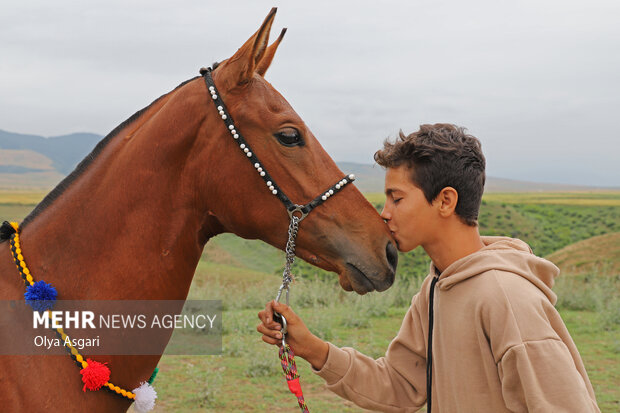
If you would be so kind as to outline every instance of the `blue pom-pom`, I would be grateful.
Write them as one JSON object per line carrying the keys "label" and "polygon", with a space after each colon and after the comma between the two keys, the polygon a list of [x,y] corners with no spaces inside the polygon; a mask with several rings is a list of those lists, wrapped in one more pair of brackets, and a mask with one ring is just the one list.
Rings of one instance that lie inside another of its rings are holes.
{"label": "blue pom-pom", "polygon": [[34,310],[42,312],[52,308],[57,297],[57,290],[50,284],[48,284],[43,281],[37,281],[32,285],[28,286],[24,296],[28,305],[30,305]]}

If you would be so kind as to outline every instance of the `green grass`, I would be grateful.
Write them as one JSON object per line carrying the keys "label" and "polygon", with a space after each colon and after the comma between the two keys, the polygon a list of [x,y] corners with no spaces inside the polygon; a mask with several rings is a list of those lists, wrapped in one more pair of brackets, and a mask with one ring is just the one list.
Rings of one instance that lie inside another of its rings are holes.
{"label": "green grass", "polygon": [[[259,412],[266,411],[287,412],[296,410],[295,398],[289,393],[281,373],[275,347],[263,344],[254,328],[258,323],[257,313],[260,308],[253,308],[251,296],[263,296],[264,301],[269,300],[271,291],[263,285],[258,290],[249,286],[238,291],[229,290],[226,283],[218,287],[217,282],[206,282],[220,292],[222,301],[237,301],[224,314],[223,354],[219,356],[164,356],[160,364],[160,372],[155,383],[161,397],[155,412],[232,411]],[[374,358],[381,357],[399,328],[408,305],[395,306],[394,296],[385,295],[392,291],[409,289],[408,294],[412,293],[416,286],[398,285],[384,293],[361,296],[344,293],[327,280],[300,280],[294,289],[293,306],[313,332],[339,346],[351,346]],[[620,380],[620,324],[606,326],[600,305],[590,299],[591,309],[573,310],[565,299],[559,305],[560,312],[581,354],[594,387],[601,412],[617,412],[620,405],[620,390],[617,385]],[[306,361],[297,359],[305,396],[311,411],[348,412],[360,412],[365,411],[343,400],[326,390],[321,379],[314,375]],[[603,302],[620,286],[619,281],[599,285],[591,280],[586,282],[585,278],[571,277],[571,282],[587,283],[592,294]],[[308,291],[314,291],[323,301],[313,303],[303,298]],[[561,295],[569,294],[568,285],[558,284],[557,292]],[[208,273],[200,273],[196,277],[209,279]],[[249,297],[247,305],[238,303]],[[599,279],[615,280],[607,276]],[[583,293],[584,288],[574,290]]]}
{"label": "green grass", "polygon": [[[264,344],[255,330],[258,321],[256,314],[275,294],[280,282],[279,275],[283,265],[283,253],[259,241],[243,240],[228,233],[213,239],[208,245],[198,266],[189,297],[195,299],[221,299],[223,303],[223,354],[218,356],[163,356],[155,383],[159,396],[155,412],[201,412],[205,411],[288,412],[297,410],[294,396],[289,393],[280,372],[275,348]],[[361,296],[343,292],[337,284],[337,277],[298,261],[294,268],[299,277],[292,291],[292,304],[316,334],[341,346],[352,346],[374,358],[383,355],[389,342],[397,332],[412,296],[428,270],[428,259],[422,250],[399,256],[399,275],[394,286],[384,293]],[[530,244],[538,255],[546,255],[574,242],[601,234],[620,231],[619,193],[569,194],[546,194],[492,194],[485,196],[480,215],[481,232],[486,235],[504,235],[520,237]],[[561,277],[554,289],[559,296],[558,307],[582,356],[603,412],[620,412],[620,277],[616,274],[588,274],[571,277]],[[326,390],[322,381],[312,373],[307,363],[298,360],[302,384],[311,411],[358,412],[363,411]],[[22,220],[43,195],[42,194],[0,193],[0,219]],[[368,199],[380,210],[385,199],[382,194],[369,194]]]}

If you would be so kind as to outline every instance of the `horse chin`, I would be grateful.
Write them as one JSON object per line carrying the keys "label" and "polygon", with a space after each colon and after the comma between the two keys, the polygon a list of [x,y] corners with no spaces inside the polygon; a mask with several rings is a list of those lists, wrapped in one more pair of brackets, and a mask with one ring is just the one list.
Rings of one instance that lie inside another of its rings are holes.
{"label": "horse chin", "polygon": [[347,263],[344,271],[339,274],[339,282],[342,288],[346,291],[355,291],[358,295],[363,295],[376,289],[372,282],[368,278],[365,274],[352,264]]}

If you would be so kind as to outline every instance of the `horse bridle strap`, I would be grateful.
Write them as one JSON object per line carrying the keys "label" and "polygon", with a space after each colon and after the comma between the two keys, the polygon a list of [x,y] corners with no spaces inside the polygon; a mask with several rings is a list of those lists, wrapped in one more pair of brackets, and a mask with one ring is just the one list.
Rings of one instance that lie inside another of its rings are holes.
{"label": "horse bridle strap", "polygon": [[291,219],[295,213],[299,212],[299,221],[303,220],[313,209],[320,205],[340,190],[349,183],[355,180],[355,176],[351,174],[344,177],[310,202],[304,205],[294,204],[275,182],[258,158],[240,132],[235,124],[222,99],[215,85],[211,74],[212,68],[202,68],[200,72],[204,79],[215,106],[228,131],[244,154],[253,165],[257,172],[273,195],[279,198],[284,205]]}

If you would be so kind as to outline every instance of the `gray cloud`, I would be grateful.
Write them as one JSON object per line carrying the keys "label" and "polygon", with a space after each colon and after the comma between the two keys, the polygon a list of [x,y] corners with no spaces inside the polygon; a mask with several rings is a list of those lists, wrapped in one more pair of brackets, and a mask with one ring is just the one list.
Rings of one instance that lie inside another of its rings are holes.
{"label": "gray cloud", "polygon": [[490,175],[518,179],[592,185],[620,186],[619,137],[613,123],[620,112],[620,3],[614,0],[574,1],[395,1],[373,2],[347,1],[280,2],[266,1],[71,1],[61,0],[53,2],[26,1],[4,6],[0,15],[0,128],[17,132],[54,135],[83,131],[105,134],[126,118],[184,80],[195,75],[198,68],[231,55],[255,31],[272,5],[280,5],[273,32],[285,26],[290,28],[267,77],[294,106],[335,160],[368,162],[385,137],[395,136],[400,128],[409,133],[423,123],[450,122],[463,125],[482,140]]}

